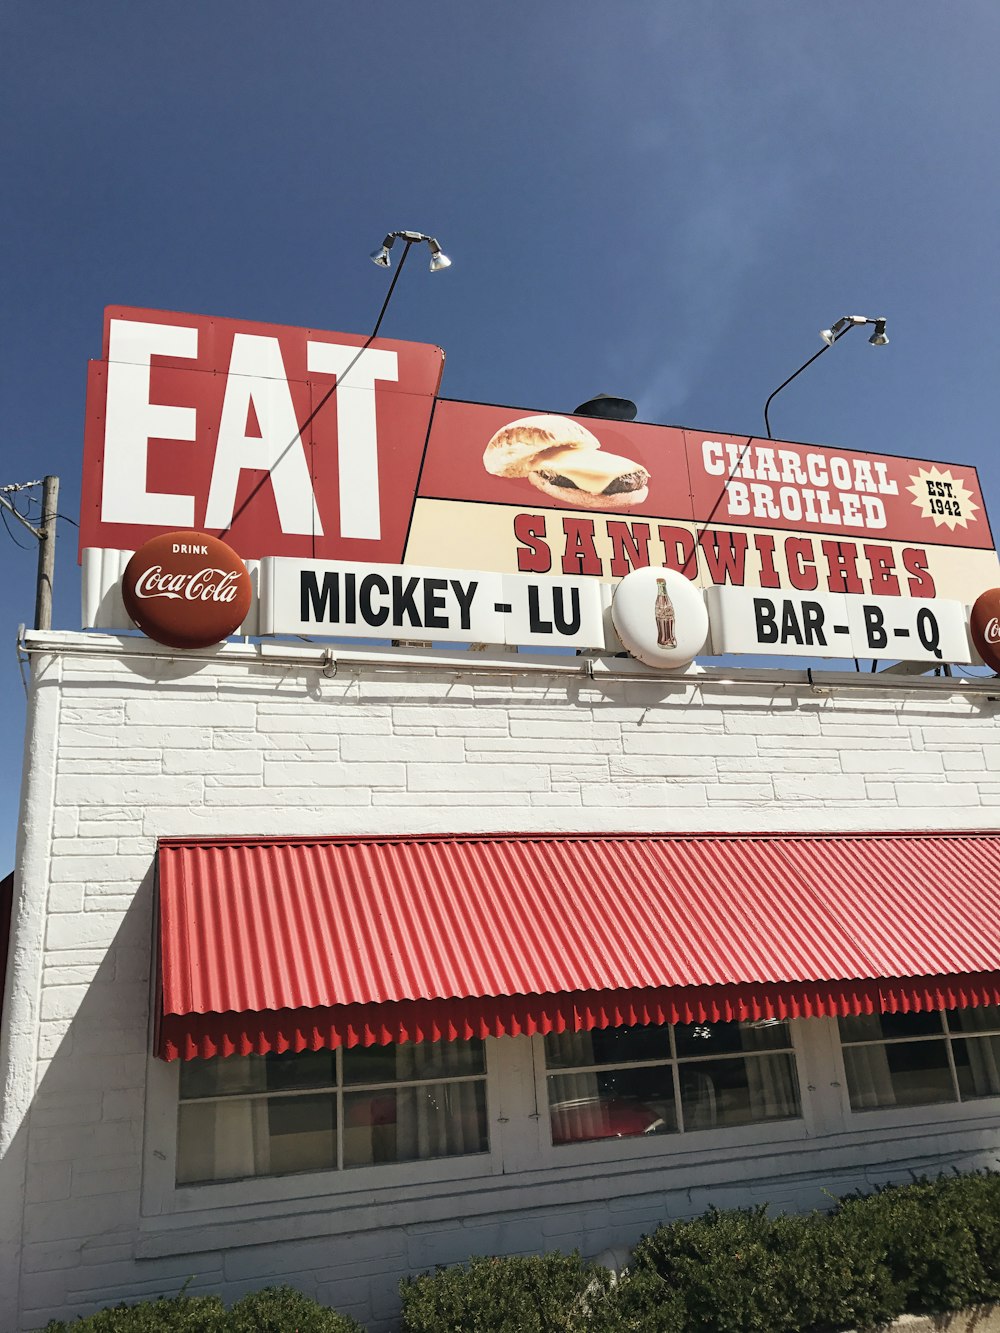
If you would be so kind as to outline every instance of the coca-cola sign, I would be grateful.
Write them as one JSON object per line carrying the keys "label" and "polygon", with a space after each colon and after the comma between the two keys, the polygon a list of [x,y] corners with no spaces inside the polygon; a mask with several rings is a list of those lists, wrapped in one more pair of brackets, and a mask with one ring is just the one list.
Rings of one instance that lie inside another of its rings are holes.
{"label": "coca-cola sign", "polygon": [[189,649],[205,647],[221,642],[236,631],[248,614],[251,598],[251,581],[246,567],[234,550],[220,539],[198,531],[184,530],[160,535],[149,540],[132,556],[123,575],[122,596],[128,614],[137,627],[153,639],[168,646]]}
{"label": "coca-cola sign", "polygon": [[1000,674],[1000,588],[993,588],[982,593],[973,605],[970,617],[970,630],[974,645],[984,663]]}

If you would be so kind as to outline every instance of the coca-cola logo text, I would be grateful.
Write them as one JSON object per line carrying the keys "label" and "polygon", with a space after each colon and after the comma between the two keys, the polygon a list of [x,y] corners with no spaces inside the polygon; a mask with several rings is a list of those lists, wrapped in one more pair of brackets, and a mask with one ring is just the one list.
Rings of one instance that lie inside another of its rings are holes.
{"label": "coca-cola logo text", "polygon": [[984,663],[1000,674],[1000,587],[984,591],[974,603],[970,616],[970,631],[973,643]]}
{"label": "coca-cola logo text", "polygon": [[162,565],[153,565],[138,577],[135,587],[135,596],[142,599],[161,597],[174,600],[232,602],[239,593],[239,573],[215,568],[204,568],[192,574],[180,574],[164,571]]}
{"label": "coca-cola logo text", "polygon": [[240,557],[225,542],[202,533],[185,531],[165,534],[147,541],[130,560],[123,577],[122,597],[131,620],[147,635],[168,646],[192,649],[217,644],[234,633],[244,621],[249,610],[252,590],[249,575]]}

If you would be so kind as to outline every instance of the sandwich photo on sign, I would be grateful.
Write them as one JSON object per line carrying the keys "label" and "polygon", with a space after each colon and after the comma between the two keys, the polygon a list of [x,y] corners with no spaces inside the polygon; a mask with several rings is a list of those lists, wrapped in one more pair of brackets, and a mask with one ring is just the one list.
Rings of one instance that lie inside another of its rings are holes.
{"label": "sandwich photo on sign", "polygon": [[558,415],[544,414],[515,420],[496,432],[487,444],[483,459],[486,470],[496,476],[525,479],[539,491],[577,508],[602,510],[631,508],[647,499],[650,475],[646,469],[631,459],[603,451],[600,441],[580,423]]}

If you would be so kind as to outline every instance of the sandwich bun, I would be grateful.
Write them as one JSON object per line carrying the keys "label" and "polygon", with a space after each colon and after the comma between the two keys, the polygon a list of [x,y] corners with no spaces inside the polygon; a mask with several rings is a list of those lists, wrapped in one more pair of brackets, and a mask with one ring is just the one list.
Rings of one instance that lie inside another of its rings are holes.
{"label": "sandwich bun", "polygon": [[526,417],[513,421],[495,433],[486,446],[483,457],[484,467],[493,475],[508,477],[527,477],[548,453],[561,450],[575,450],[596,451],[601,449],[600,441],[582,425],[568,418],[550,414]]}

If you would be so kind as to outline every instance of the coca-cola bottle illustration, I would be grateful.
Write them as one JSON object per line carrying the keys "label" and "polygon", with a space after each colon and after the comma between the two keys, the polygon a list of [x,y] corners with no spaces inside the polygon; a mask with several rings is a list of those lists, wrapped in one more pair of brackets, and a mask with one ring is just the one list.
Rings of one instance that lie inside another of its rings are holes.
{"label": "coca-cola bottle illustration", "polygon": [[675,612],[673,604],[667,590],[665,579],[658,578],[654,610],[657,629],[657,645],[669,648],[675,648],[677,644],[675,633]]}

